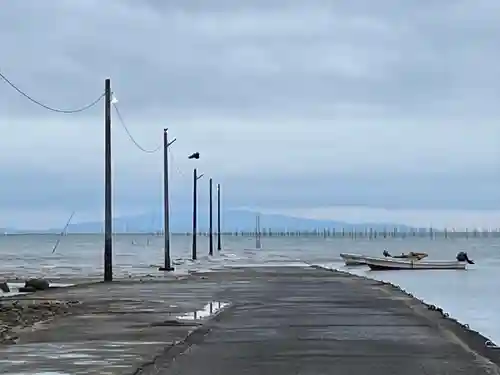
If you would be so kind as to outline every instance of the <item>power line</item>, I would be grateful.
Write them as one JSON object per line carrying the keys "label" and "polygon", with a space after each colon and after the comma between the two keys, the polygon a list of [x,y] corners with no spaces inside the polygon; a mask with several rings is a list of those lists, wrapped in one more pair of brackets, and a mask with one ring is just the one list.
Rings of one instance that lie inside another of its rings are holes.
{"label": "power line", "polygon": [[167,148],[167,150],[169,153],[171,157],[172,163],[177,172],[181,177],[185,177],[185,173],[183,173],[177,164],[175,160],[175,156],[174,156],[173,152],[171,152],[170,148]]}
{"label": "power line", "polygon": [[120,123],[124,129],[129,138],[136,147],[140,150],[146,153],[152,154],[158,152],[162,147],[162,145],[160,145],[154,149],[147,149],[141,146],[134,138],[128,129],[118,108],[116,104],[117,103],[112,104],[115,110],[118,117]]}
{"label": "power line", "polygon": [[53,112],[69,114],[74,113],[82,112],[91,108],[98,104],[105,94],[103,93],[96,99],[90,103],[82,107],[75,109],[67,110],[54,108],[44,104],[41,102],[35,99],[23,91],[12,82],[3,74],[0,71],[0,78],[5,82],[12,88],[24,97],[33,103],[43,108]]}

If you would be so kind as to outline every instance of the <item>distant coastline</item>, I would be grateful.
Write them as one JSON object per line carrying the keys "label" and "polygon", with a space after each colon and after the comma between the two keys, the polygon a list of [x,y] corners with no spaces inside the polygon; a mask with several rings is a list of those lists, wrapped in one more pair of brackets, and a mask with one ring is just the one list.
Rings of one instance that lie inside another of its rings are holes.
{"label": "distant coastline", "polygon": [[[223,232],[220,234],[225,237],[231,236],[238,237],[254,237],[258,235],[262,237],[301,237],[324,238],[351,238],[355,239],[400,238],[430,238],[434,239],[445,238],[495,238],[500,237],[500,230],[488,231],[475,230],[465,231],[433,230],[424,229],[405,231],[377,231],[373,230],[361,231],[350,231],[346,230],[334,231],[321,230],[303,231],[274,231],[270,228],[257,233],[250,230],[245,231]],[[2,236],[30,236],[34,235],[45,236],[61,235],[60,231],[54,230],[48,230],[44,231],[36,230],[30,231],[14,230],[11,232],[4,232]],[[164,232],[158,231],[132,231],[128,232],[118,231],[113,231],[113,235],[132,236],[153,236],[162,237]],[[63,235],[71,235],[87,236],[104,235],[104,231],[94,232],[68,232]],[[192,236],[192,232],[172,232],[170,236]],[[198,232],[198,236],[208,236],[210,232]]]}
{"label": "distant coastline", "polygon": [[[497,236],[500,232],[499,228],[486,231],[473,228],[462,230],[434,228],[416,228],[402,224],[388,223],[352,223],[330,220],[320,220],[273,214],[263,214],[255,211],[237,210],[223,211],[221,229],[225,236],[250,236],[255,235],[256,216],[260,217],[260,232],[262,236],[338,237],[412,237],[484,237]],[[115,217],[113,221],[113,234],[140,234],[161,235],[163,231],[163,218],[160,212],[133,216]],[[171,217],[171,234],[176,235],[186,235],[191,234],[192,218],[189,212],[174,213]],[[83,222],[70,224],[67,229],[66,234],[98,234],[103,233],[103,222]],[[0,233],[9,235],[48,234],[61,234],[63,227],[34,230],[27,228],[0,228]],[[206,234],[209,230],[208,225],[208,214],[202,211],[198,217],[198,226],[200,235]],[[213,231],[218,230],[214,224]]]}

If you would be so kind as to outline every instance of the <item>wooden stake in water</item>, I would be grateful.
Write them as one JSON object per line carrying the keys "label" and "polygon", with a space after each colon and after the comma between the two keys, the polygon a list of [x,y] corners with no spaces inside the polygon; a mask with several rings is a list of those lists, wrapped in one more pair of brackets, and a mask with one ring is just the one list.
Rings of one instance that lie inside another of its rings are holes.
{"label": "wooden stake in water", "polygon": [[53,254],[56,250],[61,240],[62,236],[64,236],[69,225],[75,213],[75,211],[73,211],[66,223],[57,240],[56,243],[53,248],[52,252]]}
{"label": "wooden stake in water", "polygon": [[256,247],[257,249],[261,249],[261,239],[260,234],[261,236],[260,219],[260,215],[257,215],[256,218]]}

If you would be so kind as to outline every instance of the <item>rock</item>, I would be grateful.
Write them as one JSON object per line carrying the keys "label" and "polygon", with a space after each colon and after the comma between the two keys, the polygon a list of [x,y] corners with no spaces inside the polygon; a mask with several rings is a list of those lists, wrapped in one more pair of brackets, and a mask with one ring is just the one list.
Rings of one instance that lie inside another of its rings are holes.
{"label": "rock", "polygon": [[25,288],[32,287],[36,290],[44,290],[49,289],[50,285],[48,281],[44,279],[30,279],[25,282]]}
{"label": "rock", "polygon": [[9,293],[10,291],[10,289],[7,283],[8,282],[0,282],[0,290],[5,293]]}
{"label": "rock", "polygon": [[19,288],[19,292],[26,293],[30,293],[35,292],[38,290],[35,287],[31,286],[27,286]]}
{"label": "rock", "polygon": [[15,336],[6,335],[3,339],[3,343],[8,345],[17,344],[19,337]]}

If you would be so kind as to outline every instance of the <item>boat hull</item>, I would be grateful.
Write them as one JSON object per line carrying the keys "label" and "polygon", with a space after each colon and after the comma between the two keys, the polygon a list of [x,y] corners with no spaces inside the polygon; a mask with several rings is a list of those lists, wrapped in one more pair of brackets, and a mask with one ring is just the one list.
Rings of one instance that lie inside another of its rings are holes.
{"label": "boat hull", "polygon": [[388,259],[369,257],[365,257],[364,260],[366,265],[368,265],[370,269],[379,271],[386,270],[449,270],[466,269],[466,262],[452,261],[428,261],[426,262],[414,260],[392,259]]}
{"label": "boat hull", "polygon": [[[365,260],[367,258],[374,258],[358,254],[346,253],[341,253],[340,256],[344,261],[346,266],[358,266],[367,264]],[[387,258],[381,258],[382,260],[387,259],[392,259],[403,260],[407,261],[410,260],[419,261],[428,255],[425,253],[415,253],[414,252],[415,256],[411,256],[401,257],[402,256]]]}
{"label": "boat hull", "polygon": [[364,261],[364,256],[356,254],[353,254],[341,253],[340,256],[344,261],[346,266],[356,266],[363,265],[367,264]]}

